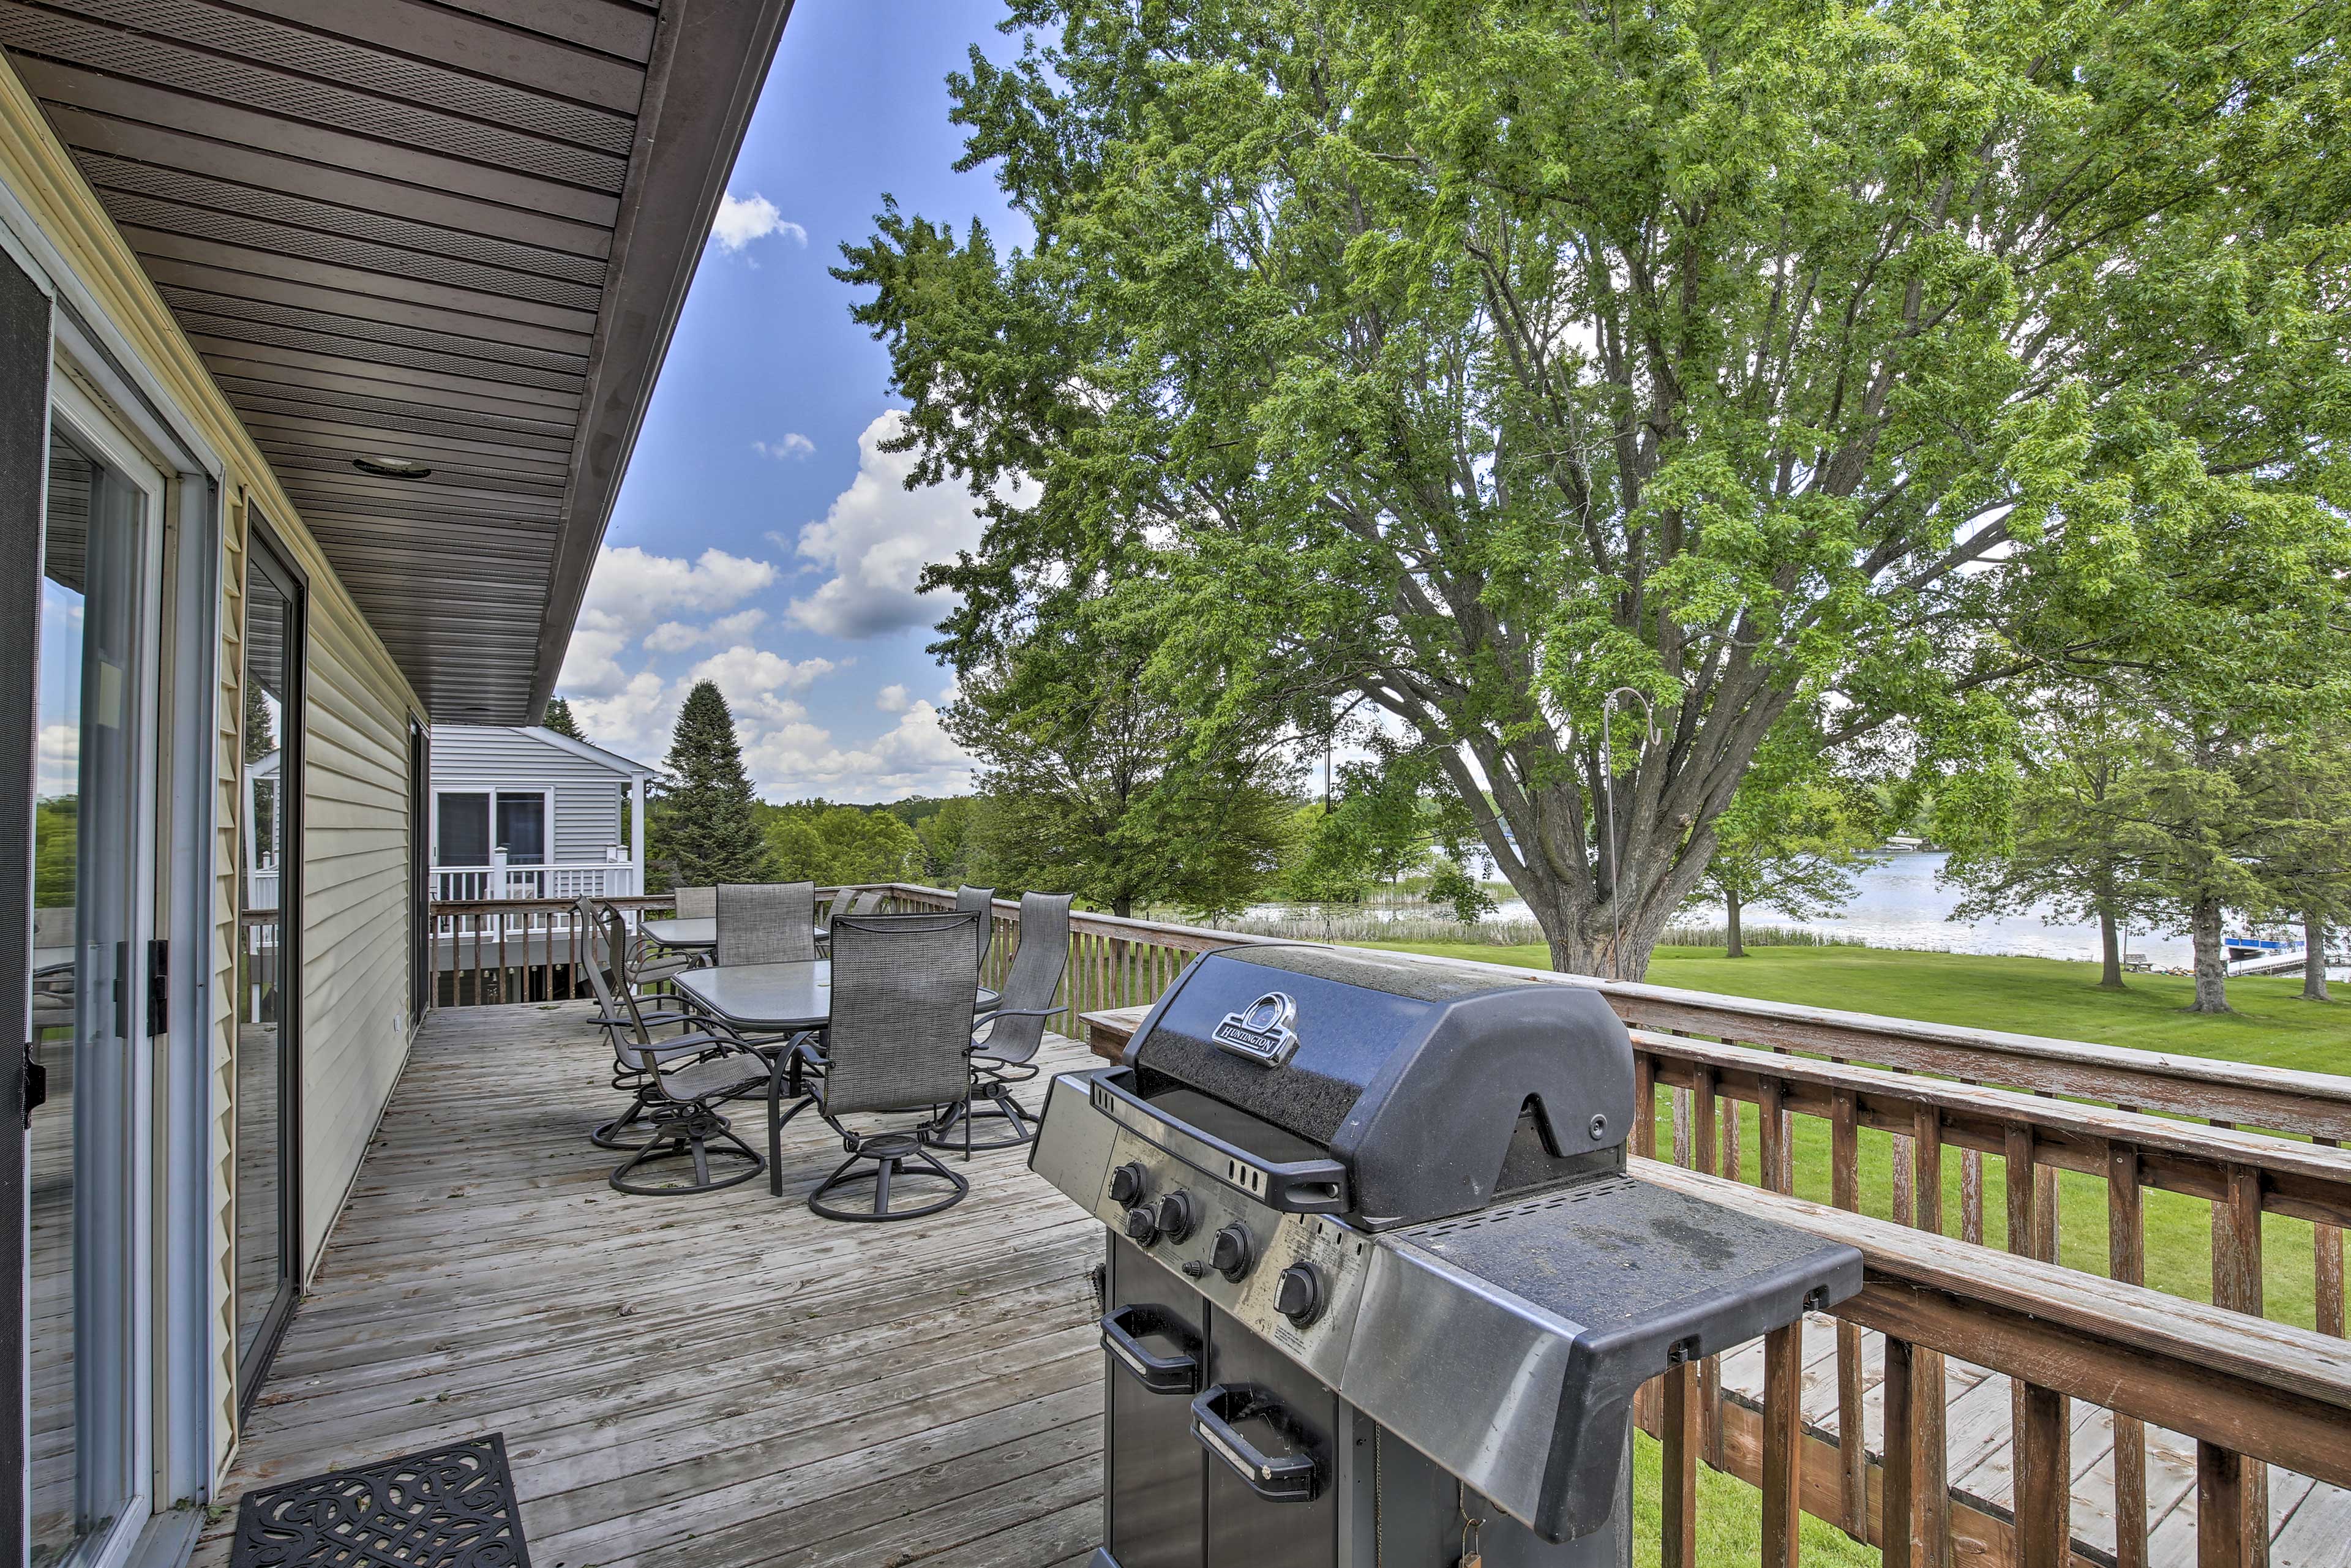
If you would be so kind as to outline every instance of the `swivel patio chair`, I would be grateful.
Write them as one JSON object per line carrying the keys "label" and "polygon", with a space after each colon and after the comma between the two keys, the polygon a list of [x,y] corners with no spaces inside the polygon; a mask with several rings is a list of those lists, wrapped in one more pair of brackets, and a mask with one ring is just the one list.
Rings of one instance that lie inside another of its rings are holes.
{"label": "swivel patio chair", "polygon": [[[643,1057],[648,1051],[667,1061],[691,1061],[720,1047],[722,1037],[695,1027],[702,1021],[682,1010],[648,1010],[628,982],[622,967],[611,963],[612,954],[626,955],[630,940],[624,919],[617,908],[583,896],[573,906],[584,936],[582,965],[600,1010],[592,1021],[604,1031],[612,1054],[612,1086],[632,1096],[627,1113],[593,1129],[590,1140],[600,1147],[630,1153],[645,1147],[643,1141],[627,1141],[622,1134],[640,1125],[652,1099]],[[674,1026],[680,1033],[656,1036],[655,1030]]]}
{"label": "swivel patio chair", "polygon": [[[925,1139],[935,1146],[962,1148],[966,1154],[1025,1145],[1035,1138],[1034,1115],[1016,1099],[1015,1086],[1034,1079],[1046,1021],[1062,1009],[1056,1002],[1069,961],[1071,895],[1023,894],[1019,927],[1019,944],[1001,989],[999,1004],[978,1020],[986,1033],[974,1039],[971,1050],[972,1083],[967,1097],[925,1129]],[[1004,1128],[983,1138],[975,1134],[972,1124],[979,1119],[1002,1121]]]}
{"label": "swivel patio chair", "polygon": [[716,890],[717,940],[714,956],[716,966],[814,961],[814,883],[806,881],[788,883],[723,884]]}
{"label": "swivel patio chair", "polygon": [[[867,1222],[909,1219],[943,1211],[966,1197],[969,1184],[925,1148],[922,1124],[876,1132],[853,1131],[843,1117],[904,1112],[933,1119],[940,1106],[960,1102],[969,1090],[968,1048],[977,979],[974,914],[942,914],[870,920],[846,915],[833,924],[832,1018],[822,1059],[823,1075],[810,1098],[820,1114],[841,1137],[849,1156],[807,1197],[808,1207],[823,1218]],[[906,1207],[893,1207],[893,1193],[909,1182],[946,1185],[946,1192]],[[870,1186],[872,1197],[863,1206],[847,1207],[828,1199]]]}
{"label": "swivel patio chair", "polygon": [[982,977],[986,974],[993,936],[994,889],[974,887],[967,884],[958,886],[956,896],[956,906],[958,911],[977,913],[980,922],[977,939],[978,959]]}
{"label": "swivel patio chair", "polygon": [[[733,1129],[718,1104],[767,1089],[772,1073],[768,1060],[713,1020],[690,1034],[655,1040],[627,992],[611,993],[593,963],[589,967],[601,1000],[615,1001],[632,1027],[615,1032],[615,1061],[633,1073],[634,1105],[611,1130],[642,1120],[648,1134],[642,1145],[607,1145],[632,1152],[607,1178],[613,1189],[635,1196],[670,1197],[721,1189],[757,1177],[766,1163]],[[606,944],[614,952],[626,937],[625,926],[613,910],[608,914]],[[690,1175],[672,1182],[655,1179],[678,1161],[690,1162]],[[717,1175],[713,1161],[738,1167]]]}

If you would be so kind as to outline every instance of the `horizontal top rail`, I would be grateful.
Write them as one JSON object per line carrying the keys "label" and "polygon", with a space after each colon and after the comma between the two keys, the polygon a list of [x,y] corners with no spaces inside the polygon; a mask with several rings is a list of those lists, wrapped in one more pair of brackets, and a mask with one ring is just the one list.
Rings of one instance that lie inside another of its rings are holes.
{"label": "horizontal top rail", "polygon": [[[2335,1140],[2351,1139],[2351,1077],[1758,999],[1389,949],[1378,950],[1405,961],[1472,965],[1510,978],[1579,986],[1599,991],[1629,1026],[1708,1035],[1729,1040],[2102,1101],[2112,1104]],[[1295,939],[1256,936],[1107,915],[1077,915],[1074,927],[1193,952],[1217,946],[1290,943]],[[914,884],[892,884],[900,894],[948,899],[952,894]]]}
{"label": "horizontal top rail", "polygon": [[[1914,1133],[1916,1107],[1934,1107],[1942,1142],[1984,1153],[2003,1154],[2011,1130],[2031,1128],[2036,1163],[2103,1176],[2111,1150],[2127,1148],[2142,1155],[2147,1185],[2207,1199],[2225,1198],[2231,1166],[2261,1172],[2263,1180],[2262,1203],[2271,1211],[2336,1226],[2351,1226],[2351,1150],[2008,1090],[1800,1057],[1636,1029],[1631,1031],[1635,1049],[1661,1060],[1709,1069],[1715,1093],[1756,1100],[1765,1081],[1782,1085],[1784,1108],[1828,1117],[1835,1094],[1851,1093],[1861,1124],[1905,1135]],[[1687,1073],[1659,1071],[1658,1082],[1682,1088]]]}
{"label": "horizontal top rail", "polygon": [[2338,1486],[2351,1486],[2351,1342],[2227,1311],[1882,1220],[1636,1157],[1631,1173],[1647,1182],[1857,1246],[1865,1257],[1864,1291],[1831,1311],[1835,1316],[1981,1366]]}

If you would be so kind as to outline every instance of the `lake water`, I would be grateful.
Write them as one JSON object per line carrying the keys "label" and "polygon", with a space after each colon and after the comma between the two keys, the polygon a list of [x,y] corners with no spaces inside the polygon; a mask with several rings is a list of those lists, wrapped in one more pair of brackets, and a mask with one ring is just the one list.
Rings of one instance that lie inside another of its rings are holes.
{"label": "lake water", "polygon": [[[1837,916],[1800,922],[1760,904],[1744,911],[1747,924],[1794,926],[1857,938],[1872,946],[1944,950],[1970,954],[2016,955],[2095,961],[2101,956],[2096,925],[2043,919],[2047,906],[2037,904],[1959,925],[1948,919],[1959,895],[1938,882],[1946,855],[1935,852],[1900,854],[1868,862],[1855,875],[1855,895]],[[2156,967],[2189,967],[2193,948],[2185,935],[2169,936],[2139,929],[2129,933],[2126,950],[2144,955]],[[1707,918],[1719,924],[1724,916],[1719,909]]]}
{"label": "lake water", "polygon": [[[1746,925],[1794,926],[1847,937],[1876,946],[1974,954],[2025,956],[2096,962],[2101,953],[2095,925],[2044,919],[2046,905],[2033,904],[1962,924],[1949,920],[1959,896],[1937,878],[1947,858],[1941,852],[1892,855],[1865,863],[1854,873],[1855,895],[1836,916],[1798,921],[1765,904],[1749,905],[1743,914]],[[2126,949],[2158,968],[2188,968],[2193,962],[2189,937],[2140,928],[2126,933]],[[1528,919],[1530,912],[1522,900],[1501,901],[1494,918]],[[1685,919],[1689,925],[1722,925],[1725,914],[1695,908]],[[1425,905],[1395,905],[1364,911],[1374,915],[1435,913]],[[1250,913],[1279,917],[1285,910],[1270,905]],[[2342,966],[2330,966],[2330,977],[2347,977]]]}

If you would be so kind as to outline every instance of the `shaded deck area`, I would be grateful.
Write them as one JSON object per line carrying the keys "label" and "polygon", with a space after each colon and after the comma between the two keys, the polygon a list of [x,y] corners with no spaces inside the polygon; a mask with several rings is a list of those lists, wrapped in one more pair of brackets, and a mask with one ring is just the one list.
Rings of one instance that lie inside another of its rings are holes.
{"label": "shaded deck area", "polygon": [[[247,1489],[496,1431],[504,1433],[537,1568],[687,1561],[703,1567],[941,1563],[1006,1568],[1081,1563],[1098,1540],[1101,1365],[1088,1270],[1100,1254],[1100,1228],[1028,1171],[1019,1150],[974,1156],[971,1197],[938,1217],[882,1227],[825,1223],[798,1201],[841,1157],[838,1139],[810,1115],[787,1131],[785,1200],[769,1197],[764,1180],[689,1199],[624,1197],[604,1182],[618,1156],[592,1147],[585,1134],[619,1104],[585,1003],[443,1009],[430,1016],[246,1433],[221,1511],[195,1562],[225,1564],[236,1497]],[[1048,1038],[1047,1071],[1088,1061],[1079,1047]],[[761,1126],[762,1108],[746,1103],[737,1124]]]}

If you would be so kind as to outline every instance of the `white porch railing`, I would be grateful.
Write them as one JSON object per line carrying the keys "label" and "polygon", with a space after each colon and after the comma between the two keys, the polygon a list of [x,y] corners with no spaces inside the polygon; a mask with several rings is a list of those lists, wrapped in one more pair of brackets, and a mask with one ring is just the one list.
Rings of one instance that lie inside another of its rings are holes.
{"label": "white porch railing", "polygon": [[584,895],[600,898],[632,896],[640,891],[639,869],[632,863],[600,862],[527,866],[435,867],[433,899],[439,902],[527,899],[569,899]]}

